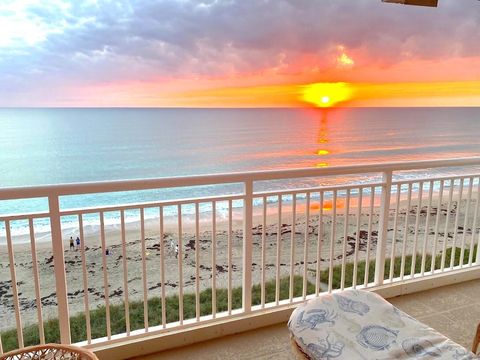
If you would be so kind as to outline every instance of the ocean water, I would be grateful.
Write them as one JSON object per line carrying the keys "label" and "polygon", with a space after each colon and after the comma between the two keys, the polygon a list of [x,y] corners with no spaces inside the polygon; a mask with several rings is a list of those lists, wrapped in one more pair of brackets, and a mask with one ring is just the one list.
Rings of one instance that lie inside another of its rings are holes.
{"label": "ocean water", "polygon": [[[369,163],[478,156],[480,152],[480,108],[376,108],[354,109],[101,109],[0,109],[0,187],[11,187],[126,179],[136,179],[273,169],[304,168]],[[221,188],[174,189],[136,193],[100,194],[61,198],[62,209],[137,201],[206,195],[216,191],[232,193],[240,191],[239,184]],[[0,200],[0,214],[47,210],[46,198],[15,201]],[[19,233],[26,230],[25,223],[14,224],[14,232]],[[111,222],[117,221],[112,214]]]}

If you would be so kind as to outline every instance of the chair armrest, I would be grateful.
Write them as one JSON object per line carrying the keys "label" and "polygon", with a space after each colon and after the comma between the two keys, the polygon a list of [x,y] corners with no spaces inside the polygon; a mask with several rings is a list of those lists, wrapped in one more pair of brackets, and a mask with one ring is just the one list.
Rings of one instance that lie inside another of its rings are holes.
{"label": "chair armrest", "polygon": [[477,327],[476,333],[474,338],[472,348],[472,352],[476,354],[478,349],[478,346],[480,342],[480,322]]}

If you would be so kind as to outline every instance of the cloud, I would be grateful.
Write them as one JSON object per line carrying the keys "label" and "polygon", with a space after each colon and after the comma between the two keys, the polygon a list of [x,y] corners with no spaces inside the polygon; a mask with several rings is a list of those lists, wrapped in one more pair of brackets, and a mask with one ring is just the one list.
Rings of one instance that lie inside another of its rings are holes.
{"label": "cloud", "polygon": [[[349,57],[355,60],[355,68],[375,64],[386,67],[414,59],[425,60],[480,56],[478,37],[480,30],[480,5],[474,0],[443,0],[437,9],[424,8],[384,4],[377,0],[215,0],[74,1],[28,1],[20,5],[13,0],[0,6],[0,23],[10,24],[0,37],[0,95],[4,106],[15,102],[15,97],[30,92],[35,97],[45,85],[54,90],[102,83],[190,78],[210,78],[269,73],[293,75],[314,70],[318,74],[337,65],[338,45],[344,46]],[[22,35],[15,31],[14,23],[27,31]]]}

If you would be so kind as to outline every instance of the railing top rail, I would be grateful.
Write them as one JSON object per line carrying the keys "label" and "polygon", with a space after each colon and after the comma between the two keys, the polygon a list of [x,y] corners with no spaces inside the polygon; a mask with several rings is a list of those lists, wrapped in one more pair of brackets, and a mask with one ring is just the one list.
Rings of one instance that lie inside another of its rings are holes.
{"label": "railing top rail", "polygon": [[469,158],[463,158],[384,163],[338,166],[323,168],[310,168],[279,170],[256,171],[237,173],[226,173],[162,178],[125,180],[105,181],[52,185],[0,188],[0,200],[55,196],[76,195],[94,193],[143,190],[162,188],[224,184],[231,183],[241,183],[247,181],[254,181],[277,180],[296,178],[343,175],[349,175],[391,171],[399,171],[446,167],[451,167],[475,165],[480,165],[480,157],[473,157]]}

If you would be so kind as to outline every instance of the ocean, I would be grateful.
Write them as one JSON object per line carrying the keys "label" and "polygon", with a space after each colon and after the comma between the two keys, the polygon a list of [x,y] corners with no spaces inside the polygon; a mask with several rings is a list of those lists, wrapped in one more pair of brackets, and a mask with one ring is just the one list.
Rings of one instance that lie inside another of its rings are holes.
{"label": "ocean", "polygon": [[[84,109],[73,108],[43,109],[0,109],[0,187],[28,186],[126,179],[137,179],[274,169],[285,169],[477,156],[480,154],[480,108],[355,108],[319,109],[109,109],[100,108]],[[162,199],[205,195],[213,191],[238,192],[238,185],[226,189],[170,189],[166,191],[75,196],[61,199],[61,209],[149,200],[153,197]],[[4,201],[0,201],[0,214],[47,210],[47,199]],[[20,234],[28,230],[24,223],[13,224],[13,233]],[[111,222],[119,220],[112,217]]]}

